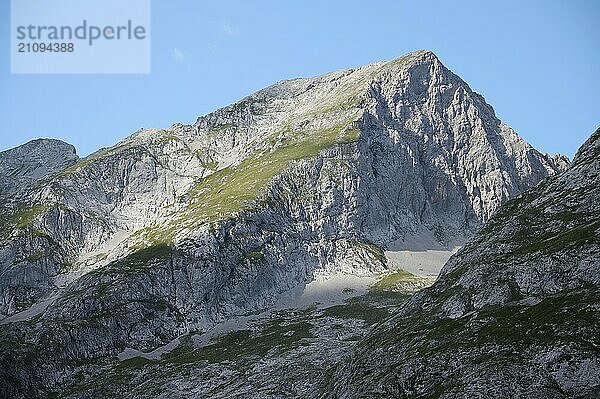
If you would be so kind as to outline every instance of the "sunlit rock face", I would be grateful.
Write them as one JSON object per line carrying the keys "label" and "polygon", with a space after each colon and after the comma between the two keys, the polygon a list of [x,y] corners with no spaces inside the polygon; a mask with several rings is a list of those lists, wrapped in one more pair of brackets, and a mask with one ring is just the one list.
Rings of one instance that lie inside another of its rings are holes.
{"label": "sunlit rock face", "polygon": [[314,391],[313,397],[426,397],[467,398],[480,395],[487,397],[592,398],[600,393],[600,358],[597,345],[600,341],[600,289],[600,128],[580,149],[567,171],[544,181],[534,188],[503,205],[481,230],[445,265],[439,278],[433,286],[418,293],[394,316],[371,332],[357,347],[350,362],[342,363],[335,374]]}
{"label": "sunlit rock face", "polygon": [[[1,183],[0,193],[20,193],[18,201],[4,197],[0,251],[0,308],[7,342],[21,343],[26,333],[32,343],[26,350],[12,348],[1,360],[18,364],[3,377],[14,396],[39,386],[39,396],[57,384],[70,383],[76,370],[70,362],[110,358],[126,347],[147,352],[189,331],[204,331],[224,319],[269,308],[287,291],[309,283],[316,273],[370,275],[384,271],[389,265],[383,251],[420,234],[431,238],[432,247],[451,248],[471,236],[506,201],[567,167],[568,160],[561,156],[550,157],[535,150],[497,119],[492,108],[460,78],[444,67],[432,52],[420,51],[396,59],[312,78],[283,81],[251,95],[238,102],[200,118],[192,125],[177,124],[166,130],[142,129],[120,143],[79,160],[67,144],[51,142],[55,153],[42,171],[36,165],[20,168],[27,145],[0,154],[0,170],[9,170],[14,179]],[[53,369],[47,373],[23,371]]]}
{"label": "sunlit rock face", "polygon": [[27,196],[26,191],[38,183],[55,175],[62,170],[74,164],[79,159],[73,146],[56,139],[37,139],[15,148],[0,152],[0,197],[5,203],[22,195]]}

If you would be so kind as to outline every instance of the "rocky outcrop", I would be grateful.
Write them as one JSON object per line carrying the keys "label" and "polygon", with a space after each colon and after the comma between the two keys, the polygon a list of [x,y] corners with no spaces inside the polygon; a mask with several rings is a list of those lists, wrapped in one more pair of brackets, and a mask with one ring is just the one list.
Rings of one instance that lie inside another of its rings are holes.
{"label": "rocky outcrop", "polygon": [[74,147],[59,140],[51,139],[37,139],[15,148],[0,152],[0,197],[4,202],[12,197],[18,197],[30,188],[44,179],[54,175],[77,162],[78,158]]}
{"label": "rocky outcrop", "polygon": [[433,286],[418,293],[392,318],[376,328],[358,347],[349,363],[342,365],[323,389],[329,393],[315,392],[314,397],[424,397],[467,398],[480,395],[488,397],[595,398],[600,390],[600,311],[600,206],[600,128],[581,148],[567,171],[542,183],[501,207],[496,214],[444,267],[438,280]]}
{"label": "rocky outcrop", "polygon": [[[490,106],[429,52],[421,51],[394,60],[313,78],[284,81],[256,93],[239,102],[198,119],[194,125],[175,125],[169,130],[143,129],[114,147],[99,152],[67,168],[31,192],[24,207],[13,206],[5,220],[0,248],[0,311],[4,316],[6,342],[20,342],[27,333],[32,346],[7,351],[1,361],[20,364],[3,377],[17,396],[38,386],[40,396],[53,387],[71,381],[80,365],[114,356],[125,347],[148,351],[188,331],[204,331],[222,319],[270,307],[281,293],[310,281],[315,270],[366,274],[386,268],[382,250],[390,243],[416,231],[428,230],[442,245],[471,235],[503,202],[563,169],[565,161],[539,153],[498,120]],[[22,323],[18,312],[47,300],[32,323]],[[62,369],[58,372],[27,374],[24,370]]]}

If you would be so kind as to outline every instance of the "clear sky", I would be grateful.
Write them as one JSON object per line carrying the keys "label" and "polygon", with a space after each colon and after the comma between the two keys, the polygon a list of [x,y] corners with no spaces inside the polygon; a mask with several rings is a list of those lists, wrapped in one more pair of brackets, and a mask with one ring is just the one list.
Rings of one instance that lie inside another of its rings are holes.
{"label": "clear sky", "polygon": [[252,92],[282,79],[309,76],[392,58],[414,50],[427,49],[434,51],[445,65],[463,78],[494,107],[499,117],[538,149],[550,153],[561,152],[571,157],[577,148],[600,123],[600,1],[384,1],[241,0],[233,1],[152,0],[152,63],[149,75],[11,75],[9,55],[9,1],[1,0],[0,9],[0,149],[10,148],[37,137],[58,137],[75,145],[80,155],[86,155],[101,147],[112,145],[141,127],[168,127],[174,122],[193,123],[196,117],[233,102]]}

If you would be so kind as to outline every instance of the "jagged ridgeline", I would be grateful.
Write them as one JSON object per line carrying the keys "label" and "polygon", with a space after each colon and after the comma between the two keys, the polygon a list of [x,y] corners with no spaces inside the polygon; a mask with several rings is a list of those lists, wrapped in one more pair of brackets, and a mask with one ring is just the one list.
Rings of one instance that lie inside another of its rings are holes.
{"label": "jagged ridgeline", "polygon": [[547,180],[501,207],[495,216],[445,266],[435,284],[413,296],[407,305],[358,344],[351,362],[345,363],[313,393],[313,397],[397,397],[402,398],[425,397],[466,398],[481,396],[497,398],[516,397],[541,398],[598,398],[600,392],[600,128],[579,150],[571,166],[565,173]]}
{"label": "jagged ridgeline", "polygon": [[224,319],[268,308],[285,292],[311,282],[315,273],[341,272],[366,275],[384,271],[388,265],[383,250],[410,235],[426,234],[443,246],[466,240],[507,200],[566,168],[569,160],[559,155],[551,157],[535,150],[497,119],[492,108],[460,78],[444,67],[432,52],[420,51],[393,60],[312,78],[284,81],[253,94],[239,102],[199,118],[193,125],[176,124],[167,130],[143,129],[116,145],[79,160],[70,145],[45,139],[0,154],[2,217],[0,224],[0,309],[3,347],[3,388],[9,395],[43,395],[75,382],[77,373],[114,358],[126,347],[148,352],[188,332],[204,332]]}

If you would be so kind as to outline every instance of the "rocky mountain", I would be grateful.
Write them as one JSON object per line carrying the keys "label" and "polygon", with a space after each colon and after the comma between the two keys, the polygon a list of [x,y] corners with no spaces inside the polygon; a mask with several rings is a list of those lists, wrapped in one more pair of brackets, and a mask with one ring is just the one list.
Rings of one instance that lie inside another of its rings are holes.
{"label": "rocky mountain", "polygon": [[0,152],[0,197],[5,201],[11,197],[23,196],[23,192],[45,179],[55,175],[61,171],[77,162],[79,158],[76,154],[75,148],[71,145],[55,139],[37,139],[15,148]]}
{"label": "rocky mountain", "polygon": [[343,364],[314,397],[390,397],[407,398],[420,397],[465,398],[476,397],[595,398],[600,396],[600,179],[600,129],[581,147],[568,171],[542,183],[501,207],[494,217],[445,265],[439,278],[433,286],[418,293],[394,316],[379,326],[358,345],[351,362]]}
{"label": "rocky mountain", "polygon": [[568,159],[539,153],[496,118],[493,109],[460,78],[444,67],[432,52],[420,51],[386,62],[332,73],[319,77],[284,81],[253,94],[239,102],[199,118],[193,125],[176,124],[168,130],[142,129],[120,143],[76,162],[73,151],[53,155],[44,172],[32,167],[18,168],[20,148],[0,154],[1,170],[16,170],[17,179],[3,185],[3,192],[24,192],[18,200],[5,200],[0,228],[0,313],[2,317],[0,372],[3,395],[40,397],[75,384],[116,359],[124,350],[151,351],[188,334],[202,334],[221,321],[269,308],[286,292],[307,285],[316,275],[340,272],[366,276],[385,271],[389,265],[383,251],[425,233],[437,246],[450,247],[469,238],[504,202],[566,167]]}

